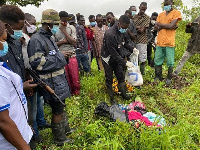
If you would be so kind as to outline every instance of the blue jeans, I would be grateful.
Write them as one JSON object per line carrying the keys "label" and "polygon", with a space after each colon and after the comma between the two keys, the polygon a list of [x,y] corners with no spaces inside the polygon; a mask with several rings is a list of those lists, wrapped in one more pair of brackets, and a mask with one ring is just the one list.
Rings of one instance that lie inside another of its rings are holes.
{"label": "blue jeans", "polygon": [[88,54],[87,53],[84,53],[80,54],[76,54],[76,57],[78,62],[79,70],[81,70],[83,66],[83,70],[87,73],[90,72],[90,68],[88,60],[89,58],[88,59]]}
{"label": "blue jeans", "polygon": [[40,127],[40,125],[42,126],[46,124],[46,120],[44,118],[44,112],[43,108],[44,100],[42,99],[40,99],[40,97],[38,93],[33,93],[35,94],[31,97],[28,98],[30,98],[31,106],[31,110],[33,121],[33,129],[35,133],[34,132],[34,136],[38,136],[39,135],[38,124]]}

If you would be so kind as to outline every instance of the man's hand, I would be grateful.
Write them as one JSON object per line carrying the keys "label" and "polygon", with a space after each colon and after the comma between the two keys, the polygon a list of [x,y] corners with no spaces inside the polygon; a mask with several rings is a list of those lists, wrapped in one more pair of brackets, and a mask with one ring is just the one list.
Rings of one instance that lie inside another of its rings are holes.
{"label": "man's hand", "polygon": [[67,39],[65,37],[62,41],[63,44],[68,44],[69,43]]}
{"label": "man's hand", "polygon": [[66,26],[61,25],[60,28],[60,29],[64,34],[66,31]]}
{"label": "man's hand", "polygon": [[33,82],[32,78],[31,80],[25,81],[23,84],[24,91],[29,91],[38,86],[36,85],[38,84],[30,84]]}
{"label": "man's hand", "polygon": [[74,52],[72,51],[61,51],[65,58],[67,58],[73,55]]}

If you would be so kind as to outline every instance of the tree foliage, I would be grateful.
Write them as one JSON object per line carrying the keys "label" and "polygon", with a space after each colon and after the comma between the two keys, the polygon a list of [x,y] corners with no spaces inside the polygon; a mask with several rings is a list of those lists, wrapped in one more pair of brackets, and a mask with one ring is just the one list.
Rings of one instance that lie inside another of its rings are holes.
{"label": "tree foliage", "polygon": [[199,17],[200,3],[200,1],[198,0],[192,0],[192,7],[190,8],[186,5],[183,4],[182,0],[174,0],[174,7],[182,12],[184,20],[189,21],[189,20],[193,20],[198,17]]}
{"label": "tree foliage", "polygon": [[40,6],[42,2],[46,0],[1,0],[0,2],[0,6],[4,4],[16,4],[14,5],[24,6],[29,5],[27,4],[33,5],[37,7],[39,7],[39,4]]}

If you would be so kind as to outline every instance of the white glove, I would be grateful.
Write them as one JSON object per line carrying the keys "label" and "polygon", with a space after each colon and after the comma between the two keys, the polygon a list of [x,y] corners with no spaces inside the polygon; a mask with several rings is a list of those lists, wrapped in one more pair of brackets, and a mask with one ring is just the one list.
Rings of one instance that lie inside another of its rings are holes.
{"label": "white glove", "polygon": [[126,64],[126,66],[131,68],[132,66],[133,68],[133,63],[129,61],[127,61]]}
{"label": "white glove", "polygon": [[135,54],[139,55],[139,50],[135,48],[133,50],[133,51],[134,54],[137,55]]}

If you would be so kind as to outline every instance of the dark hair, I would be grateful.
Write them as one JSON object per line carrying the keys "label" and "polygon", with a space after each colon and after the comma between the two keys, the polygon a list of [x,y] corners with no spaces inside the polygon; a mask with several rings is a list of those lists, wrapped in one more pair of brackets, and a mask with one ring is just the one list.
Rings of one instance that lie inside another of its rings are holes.
{"label": "dark hair", "polygon": [[147,8],[147,3],[145,2],[141,2],[140,6],[146,6]]}
{"label": "dark hair", "polygon": [[32,15],[28,13],[23,14],[25,15],[25,20],[28,21],[32,21],[30,20],[34,19],[36,18]]}
{"label": "dark hair", "polygon": [[131,10],[132,7],[135,7],[136,9],[136,6],[130,6],[129,10]]}
{"label": "dark hair", "polygon": [[112,12],[108,12],[106,15],[107,17],[109,14],[114,17],[114,14]]}
{"label": "dark hair", "polygon": [[158,13],[157,12],[153,12],[151,16],[158,16]]}
{"label": "dark hair", "polygon": [[126,9],[125,14],[129,13],[128,14],[132,15],[132,14],[131,10],[127,10]]}
{"label": "dark hair", "polygon": [[126,15],[122,15],[121,17],[120,15],[119,22],[121,23],[130,24],[130,18]]}
{"label": "dark hair", "polygon": [[5,28],[4,24],[0,19],[0,37],[3,35]]}
{"label": "dark hair", "polygon": [[7,23],[11,25],[15,23],[18,23],[20,19],[21,20],[24,20],[25,18],[24,12],[18,7],[14,5],[3,5],[2,7],[1,5],[0,12],[0,19],[5,23]]}
{"label": "dark hair", "polygon": [[90,15],[88,19],[91,19],[96,17],[94,15]]}
{"label": "dark hair", "polygon": [[65,11],[60,11],[59,14],[60,19],[62,17],[68,17],[68,13]]}
{"label": "dark hair", "polygon": [[102,17],[104,17],[100,14],[97,14],[96,17],[96,19]]}
{"label": "dark hair", "polygon": [[80,18],[84,18],[84,16],[82,15],[78,15],[77,17],[77,21],[80,21]]}

